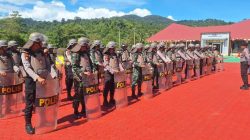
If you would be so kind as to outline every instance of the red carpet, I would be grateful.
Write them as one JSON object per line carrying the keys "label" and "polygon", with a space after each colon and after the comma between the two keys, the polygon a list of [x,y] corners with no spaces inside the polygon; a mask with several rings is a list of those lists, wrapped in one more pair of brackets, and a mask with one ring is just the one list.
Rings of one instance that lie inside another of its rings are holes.
{"label": "red carpet", "polygon": [[239,88],[241,84],[239,69],[239,64],[225,64],[226,71],[207,76],[199,80],[193,81],[183,85],[176,87],[157,96],[152,99],[148,100],[143,99],[125,108],[115,110],[109,113],[97,120],[91,121],[87,121],[83,119],[73,122],[71,105],[63,101],[59,111],[59,121],[58,130],[47,134],[30,136],[25,134],[24,127],[24,118],[22,117],[6,120],[0,120],[0,139],[47,139],[79,139],[94,140],[92,139],[105,140],[117,139],[132,140],[136,139],[151,140],[155,139],[166,140],[250,140],[250,91],[241,91]]}

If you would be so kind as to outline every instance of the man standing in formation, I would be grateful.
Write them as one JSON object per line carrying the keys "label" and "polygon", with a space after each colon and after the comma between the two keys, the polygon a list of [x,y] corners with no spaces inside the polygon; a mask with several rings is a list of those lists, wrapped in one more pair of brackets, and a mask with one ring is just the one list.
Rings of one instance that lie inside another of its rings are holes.
{"label": "man standing in formation", "polygon": [[[85,108],[85,104],[83,86],[83,79],[85,75],[89,75],[88,76],[94,72],[95,71],[92,64],[89,53],[89,39],[84,37],[82,37],[78,39],[78,44],[73,47],[72,48],[71,50],[72,54],[71,54],[73,74],[74,80],[74,85],[76,89],[76,91],[73,102],[73,106],[75,118],[78,119],[86,116]],[[80,103],[82,107],[80,113],[79,110],[79,105]]]}
{"label": "man standing in formation", "polygon": [[25,112],[25,123],[26,131],[28,134],[32,134],[36,133],[31,123],[32,114],[34,103],[35,105],[36,91],[36,82],[40,83],[42,85],[46,84],[46,78],[48,74],[51,74],[52,79],[53,78],[57,77],[57,73],[53,70],[53,67],[49,59],[44,53],[42,49],[42,44],[44,40],[44,36],[42,34],[38,33],[32,33],[29,38],[28,42],[25,44],[23,48],[24,50],[21,56],[25,71],[26,71],[27,75],[25,78],[25,99],[26,103]]}

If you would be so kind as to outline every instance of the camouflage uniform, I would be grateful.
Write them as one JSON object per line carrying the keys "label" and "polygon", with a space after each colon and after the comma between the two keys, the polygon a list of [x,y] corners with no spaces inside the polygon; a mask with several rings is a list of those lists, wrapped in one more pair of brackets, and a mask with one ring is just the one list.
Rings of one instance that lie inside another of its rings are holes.
{"label": "camouflage uniform", "polygon": [[136,47],[133,51],[133,61],[132,59],[133,66],[132,85],[132,98],[137,99],[137,97],[135,93],[135,89],[137,85],[138,88],[138,96],[142,95],[141,91],[142,79],[142,68],[145,67],[145,63],[143,57],[142,51],[143,45],[142,43],[138,43],[137,42]]}
{"label": "camouflage uniform", "polygon": [[[84,116],[86,115],[85,104],[83,86],[84,85],[83,80],[84,75],[89,73],[90,74],[95,71],[91,61],[89,51],[88,53],[89,43],[89,39],[84,37],[82,37],[78,39],[78,44],[71,49],[71,54],[72,68],[74,80],[74,85],[76,89],[76,91],[73,102],[73,106],[75,118],[78,119],[82,116]],[[79,106],[80,102],[82,106],[82,109],[80,113],[79,112],[78,110]]]}
{"label": "camouflage uniform", "polygon": [[[27,74],[27,76],[25,79],[25,99],[26,101],[25,112],[26,132],[30,134],[34,134],[34,129],[31,124],[32,113],[33,107],[35,103],[36,93],[36,81],[37,81],[42,84],[44,84],[47,76],[49,73],[53,79],[57,77],[57,73],[54,66],[50,62],[49,58],[45,55],[42,49],[42,43],[44,39],[44,35],[43,35],[39,33],[32,33],[29,38],[28,42],[24,45],[24,51],[21,56],[23,65],[25,70]],[[36,48],[32,47],[35,45],[40,47],[35,49]]]}
{"label": "camouflage uniform", "polygon": [[153,69],[153,77],[152,84],[154,89],[158,89],[159,88],[159,84],[158,81],[159,75],[158,71],[157,66],[159,63],[158,59],[157,58],[157,52],[156,54],[157,49],[157,45],[156,43],[152,43],[148,51],[147,60],[149,64],[150,62],[150,64]]}
{"label": "camouflage uniform", "polygon": [[103,59],[103,55],[101,51],[100,50],[100,46],[102,46],[102,44],[100,40],[95,40],[90,48],[90,52],[91,60],[93,64],[94,70],[95,68],[98,72],[98,81],[100,84],[100,80],[103,76],[104,72]]}
{"label": "camouflage uniform", "polygon": [[[71,90],[73,85],[73,75],[72,68],[71,53],[70,49],[76,45],[77,44],[77,40],[75,39],[71,39],[68,44],[66,50],[64,54],[65,62],[65,76],[66,74],[65,80],[67,92],[67,98],[68,100],[72,100],[73,98],[71,94]],[[75,91],[76,93],[76,89],[75,87]]]}

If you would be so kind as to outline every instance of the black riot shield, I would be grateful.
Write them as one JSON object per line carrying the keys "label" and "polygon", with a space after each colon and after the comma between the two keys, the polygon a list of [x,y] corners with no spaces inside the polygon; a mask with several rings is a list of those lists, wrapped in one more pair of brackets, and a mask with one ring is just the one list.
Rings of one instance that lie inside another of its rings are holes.
{"label": "black riot shield", "polygon": [[115,90],[115,96],[114,96],[116,103],[116,107],[119,108],[124,107],[128,105],[127,91],[126,82],[126,73],[125,71],[122,71],[114,73]]}
{"label": "black riot shield", "polygon": [[159,79],[158,83],[159,81],[159,90],[165,90],[166,88],[166,82],[165,71],[165,67],[163,63],[160,63],[157,67],[159,75],[158,81]]}
{"label": "black riot shield", "polygon": [[143,94],[144,92],[144,96],[147,100],[148,99],[153,97],[153,93],[152,80],[152,71],[153,71],[151,67],[152,66],[146,65],[143,69],[142,67],[142,71],[143,81],[141,89]]}
{"label": "black riot shield", "polygon": [[96,74],[91,74],[89,75],[84,75],[83,78],[83,90],[85,98],[86,114],[88,119],[94,119],[98,118],[102,115],[101,111],[100,94],[98,83],[98,75]]}
{"label": "black riot shield", "polygon": [[0,79],[0,119],[10,118],[18,116],[22,114],[22,110],[24,107],[23,85],[24,81],[15,73],[7,73],[6,76],[1,76]]}
{"label": "black riot shield", "polygon": [[49,76],[46,79],[46,83],[45,85],[41,85],[41,84],[37,82],[36,85],[36,99],[35,103],[36,107],[36,121],[35,126],[36,130],[36,134],[41,134],[45,133],[50,132],[56,129],[57,125],[57,121],[59,102],[59,96],[60,92],[59,79],[54,79]]}
{"label": "black riot shield", "polygon": [[174,69],[173,65],[173,62],[170,62],[166,64],[166,89],[169,89],[173,87],[173,78],[172,80],[173,76]]}

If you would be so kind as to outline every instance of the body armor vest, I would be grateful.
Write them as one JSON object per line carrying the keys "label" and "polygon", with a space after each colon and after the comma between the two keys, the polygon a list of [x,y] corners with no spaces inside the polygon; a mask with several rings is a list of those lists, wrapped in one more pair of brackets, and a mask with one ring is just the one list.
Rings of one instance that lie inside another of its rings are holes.
{"label": "body armor vest", "polygon": [[44,78],[46,78],[49,72],[48,71],[50,65],[48,60],[45,59],[49,59],[46,56],[41,54],[42,53],[37,53],[35,56],[33,55],[30,56],[30,60],[31,66],[33,69],[35,73]]}
{"label": "body armor vest", "polygon": [[142,54],[140,54],[142,53],[138,54],[137,63],[138,61],[140,65],[145,65],[145,62]]}
{"label": "body armor vest", "polygon": [[17,66],[20,66],[21,62],[21,55],[18,53],[12,53],[12,57],[14,62]]}
{"label": "body armor vest", "polygon": [[109,65],[112,69],[117,70],[119,70],[119,66],[118,59],[116,55],[110,55],[109,58]]}
{"label": "body armor vest", "polygon": [[80,62],[81,70],[84,72],[91,72],[91,67],[90,60],[89,56],[85,53],[83,54],[81,54],[80,57]]}
{"label": "body armor vest", "polygon": [[129,57],[129,52],[126,50],[122,52],[122,54],[121,58],[122,62],[127,61],[129,61],[130,55]]}
{"label": "body armor vest", "polygon": [[100,62],[98,63],[103,63],[102,55],[100,51],[95,51],[94,53],[96,61]]}
{"label": "body armor vest", "polygon": [[13,72],[13,60],[12,62],[11,57],[6,55],[7,56],[3,55],[1,56],[0,57],[0,71],[9,72]]}

